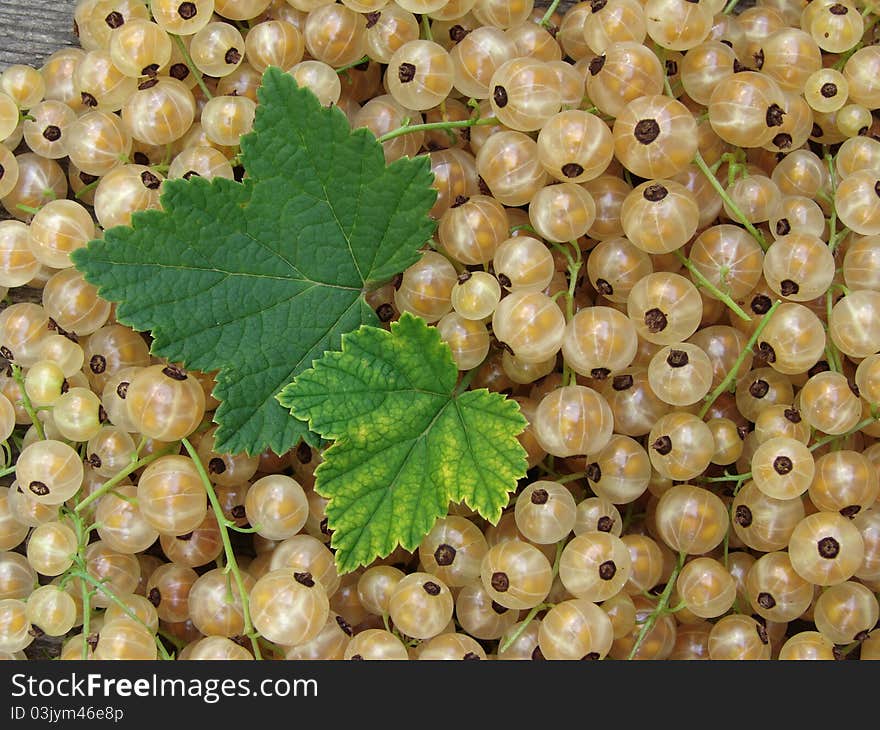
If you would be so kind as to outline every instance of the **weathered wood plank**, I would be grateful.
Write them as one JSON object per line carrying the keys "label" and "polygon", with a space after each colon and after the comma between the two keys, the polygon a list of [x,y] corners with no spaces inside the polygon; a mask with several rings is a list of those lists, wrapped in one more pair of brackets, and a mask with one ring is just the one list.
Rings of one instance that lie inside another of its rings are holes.
{"label": "weathered wood plank", "polygon": [[10,65],[20,63],[39,66],[51,53],[65,46],[76,45],[77,40],[72,29],[73,12],[76,0],[0,0],[0,71]]}

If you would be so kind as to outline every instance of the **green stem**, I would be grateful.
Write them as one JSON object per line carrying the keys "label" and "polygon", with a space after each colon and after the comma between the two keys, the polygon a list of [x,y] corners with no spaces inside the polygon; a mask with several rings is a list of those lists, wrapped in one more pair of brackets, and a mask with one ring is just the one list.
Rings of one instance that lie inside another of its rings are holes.
{"label": "green stem", "polygon": [[723,10],[723,14],[731,14],[738,4],[740,0],[729,0],[729,1]]}
{"label": "green stem", "polygon": [[842,373],[842,357],[838,349],[831,338],[829,329],[833,304],[833,294],[830,288],[826,293],[826,320],[824,324],[826,332],[826,344],[825,351],[830,369],[834,372]]}
{"label": "green stem", "polygon": [[241,599],[245,635],[250,639],[255,659],[263,659],[257,638],[257,634],[253,626],[250,613],[248,594],[239,568],[234,550],[229,537],[228,528],[230,522],[226,518],[203,464],[197,452],[188,439],[184,438],[182,443],[192,460],[201,478],[216,518],[218,525],[226,559],[226,570],[232,573]]}
{"label": "green stem", "polygon": [[[144,628],[151,634],[153,634],[152,630],[117,596],[113,590],[108,587],[103,581],[99,580],[90,574],[84,569],[72,571],[71,575],[80,578],[81,581],[90,583],[94,586],[96,590],[102,593],[112,602],[131,618]],[[160,656],[165,660],[171,660],[172,658],[168,653],[158,636],[154,634],[154,639]],[[86,607],[84,604],[84,618],[86,614]]]}
{"label": "green stem", "polygon": [[478,372],[479,368],[475,367],[464,374],[458,384],[454,392],[454,396],[457,397],[467,390],[468,387]]}
{"label": "green stem", "polygon": [[[838,71],[842,71],[850,57],[865,45],[864,41],[859,41],[855,46],[847,51],[836,61],[832,67]],[[866,24],[862,35],[863,39],[868,33],[880,20],[880,16],[875,16],[870,23]],[[865,7],[861,13],[863,17],[867,17],[872,11],[870,7]]]}
{"label": "green stem", "polygon": [[627,658],[629,660],[633,660],[648,633],[652,630],[658,619],[666,610],[667,606],[672,595],[677,578],[684,564],[686,554],[680,551],[676,565],[662,593],[656,606],[646,619],[632,648]]}
{"label": "green stem", "polygon": [[752,472],[748,472],[738,475],[728,475],[717,477],[706,477],[703,481],[710,483],[731,482],[729,481],[740,482],[745,481],[752,478]]}
{"label": "green stem", "polygon": [[357,60],[348,64],[342,66],[336,69],[337,74],[342,74],[349,70],[349,69],[354,68],[370,60],[368,55],[364,55],[364,56]]}
{"label": "green stem", "polygon": [[34,215],[39,212],[40,208],[35,208],[31,206],[28,206],[24,204],[17,204],[15,208],[29,214]]}
{"label": "green stem", "polygon": [[159,636],[173,645],[178,651],[182,649],[187,645],[186,641],[171,634],[167,631],[159,627],[158,632],[157,632]]}
{"label": "green stem", "polygon": [[851,429],[842,434],[832,435],[828,435],[820,439],[810,446],[808,450],[813,451],[835,440],[845,438],[878,421],[880,417],[876,416],[871,416],[871,417],[864,419]]}
{"label": "green stem", "polygon": [[747,220],[741,210],[732,200],[724,188],[712,172],[699,151],[698,150],[693,161],[708,180],[717,193],[728,206],[734,216],[756,240],[764,251],[769,247],[761,232],[757,230],[753,224]]}
{"label": "green stem", "polygon": [[197,83],[208,100],[212,99],[213,95],[210,91],[205,83],[201,73],[194,63],[185,43],[179,35],[169,34],[171,38],[177,46],[183,58],[191,73],[193,73]]}
{"label": "green stem", "polygon": [[551,19],[557,8],[560,3],[560,0],[553,0],[547,9],[545,13],[539,22],[540,25],[547,28],[550,24]]}
{"label": "green stem", "polygon": [[427,14],[422,14],[421,19],[422,33],[424,37],[424,40],[432,41],[434,40],[430,25],[430,19]]}
{"label": "green stem", "polygon": [[688,269],[697,281],[699,286],[703,287],[719,300],[723,302],[741,319],[750,323],[751,318],[729,295],[724,293],[702,274],[690,260],[682,254],[681,250],[677,249],[674,252],[679,261]]}
{"label": "green stem", "polygon": [[80,580],[83,609],[82,640],[82,655],[81,657],[84,661],[89,659],[89,648],[88,638],[90,629],[91,609],[91,599],[92,593],[88,588],[86,581]]}
{"label": "green stem", "polygon": [[705,398],[705,402],[698,414],[700,418],[704,418],[709,409],[718,397],[726,391],[734,381],[737,375],[738,370],[744,361],[747,355],[754,346],[775,311],[781,303],[781,300],[777,300],[767,312],[759,323],[735,362],[719,385]]}
{"label": "green stem", "polygon": [[104,495],[112,490],[124,479],[132,473],[143,467],[164,456],[176,453],[179,449],[179,445],[175,442],[161,450],[137,460],[137,453],[135,452],[130,463],[111,478],[105,482],[94,492],[77,504],[74,511],[78,516],[84,509]]}
{"label": "green stem", "polygon": [[846,236],[850,233],[850,229],[844,226],[837,230],[835,235],[829,237],[829,248],[833,253]]}
{"label": "green stem", "polygon": [[435,122],[411,125],[406,125],[378,137],[376,141],[380,143],[414,132],[463,128],[478,126],[495,126],[501,123],[494,117],[484,117],[486,118],[475,119],[448,121]]}
{"label": "green stem", "polygon": [[516,642],[524,632],[532,621],[540,611],[552,608],[554,604],[546,603],[541,603],[531,609],[515,631],[499,646],[498,654],[508,650],[510,646]]}
{"label": "green stem", "polygon": [[[541,610],[553,608],[555,604],[549,603],[541,603],[531,609],[519,627],[499,648],[499,653],[508,649],[522,634],[531,622]],[[552,579],[555,579],[558,574],[561,556],[567,539],[562,539],[556,545],[556,553],[554,563],[552,569]]]}
{"label": "green stem", "polygon": [[729,528],[733,518],[733,499],[728,506],[727,510],[728,514],[728,522],[729,526],[725,533],[723,541],[723,564],[725,569],[728,569],[729,565],[729,542],[731,529]]}
{"label": "green stem", "polygon": [[829,153],[825,153],[825,159],[829,172],[829,178],[831,190],[831,214],[829,220],[829,247],[831,241],[835,240],[837,236],[837,216],[835,203],[837,182],[833,156]]}
{"label": "green stem", "polygon": [[19,388],[21,395],[21,403],[26,412],[31,419],[39,440],[45,440],[46,437],[43,425],[39,418],[36,410],[32,404],[25,388],[23,371],[19,365],[12,363],[11,366],[13,378]]}

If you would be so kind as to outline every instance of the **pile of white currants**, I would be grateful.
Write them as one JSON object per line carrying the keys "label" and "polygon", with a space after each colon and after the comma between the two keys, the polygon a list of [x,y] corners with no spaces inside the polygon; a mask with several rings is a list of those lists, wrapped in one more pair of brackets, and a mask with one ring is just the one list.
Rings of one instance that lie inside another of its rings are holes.
{"label": "pile of white currants", "polygon": [[[74,19],[82,48],[60,49],[40,68],[10,66],[0,76],[0,202],[12,219],[0,222],[0,282],[7,304],[0,314],[0,438],[8,486],[0,489],[0,656],[13,660],[48,652],[70,659],[803,659],[880,658],[880,383],[880,5],[877,0],[762,0],[742,13],[718,0],[589,0],[560,13],[519,0],[79,0]],[[262,71],[276,65],[380,140],[387,160],[426,154],[434,174],[436,234],[418,263],[366,297],[384,323],[408,311],[435,325],[472,384],[514,397],[530,424],[520,437],[530,470],[496,526],[461,505],[452,505],[413,553],[401,550],[345,576],[337,574],[322,497],[313,490],[320,453],[303,443],[287,454],[223,454],[214,449],[212,376],[151,357],[148,338],[116,321],[113,309],[71,264],[70,253],[138,211],[158,207],[165,178],[242,178],[238,142],[252,128]]]}

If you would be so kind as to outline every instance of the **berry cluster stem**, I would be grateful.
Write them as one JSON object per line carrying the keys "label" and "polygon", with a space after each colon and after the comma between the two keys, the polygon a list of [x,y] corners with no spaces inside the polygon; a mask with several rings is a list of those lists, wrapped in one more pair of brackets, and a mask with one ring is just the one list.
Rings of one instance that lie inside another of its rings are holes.
{"label": "berry cluster stem", "polygon": [[756,229],[754,225],[748,221],[740,208],[730,197],[725,189],[717,179],[699,151],[698,150],[693,161],[704,175],[718,194],[734,215],[735,219],[754,237],[764,251],[768,250],[768,245],[762,233]]}
{"label": "berry cluster stem", "polygon": [[873,415],[856,424],[854,427],[842,434],[830,435],[825,436],[809,446],[809,451],[814,451],[823,446],[836,440],[848,437],[868,426],[872,425],[880,420],[880,416]]}
{"label": "berry cluster stem", "polygon": [[705,289],[722,302],[741,319],[750,323],[751,318],[729,295],[724,293],[699,271],[697,268],[680,250],[676,250],[674,253],[683,266],[688,269],[697,281],[699,286]]}
{"label": "berry cluster stem", "polygon": [[252,623],[249,605],[249,598],[228,532],[229,522],[223,513],[222,508],[199,455],[188,439],[184,438],[181,443],[193,461],[203,483],[218,524],[226,561],[226,571],[231,572],[242,602],[242,613],[244,625],[244,633],[250,640],[255,659],[262,659],[262,657],[257,634]]}
{"label": "berry cluster stem", "polygon": [[642,626],[637,638],[627,658],[628,660],[632,660],[638,652],[647,635],[653,628],[660,616],[667,611],[667,607],[671,598],[677,578],[684,564],[686,554],[680,551],[677,562],[670,576],[655,608],[647,617]]}
{"label": "berry cluster stem", "polygon": [[378,137],[376,141],[380,143],[408,134],[421,131],[443,130],[479,126],[495,126],[501,123],[494,117],[486,117],[482,118],[473,118],[465,120],[444,121],[419,124],[407,124]]}
{"label": "berry cluster stem", "polygon": [[177,46],[183,57],[186,64],[190,71],[194,75],[198,85],[208,100],[212,99],[213,95],[205,83],[201,73],[195,64],[182,38],[179,35],[169,34],[171,38]]}
{"label": "berry cluster stem", "polygon": [[76,505],[74,512],[78,515],[88,506],[116,487],[120,482],[132,473],[143,467],[164,456],[173,454],[179,451],[179,444],[176,442],[146,457],[138,459],[137,451],[133,453],[130,463],[111,478],[106,481],[96,490]]}
{"label": "berry cluster stem", "polygon": [[550,25],[551,19],[557,8],[560,3],[560,0],[553,0],[549,6],[539,22],[540,25],[546,28]]}
{"label": "berry cluster stem", "polygon": [[781,304],[781,300],[776,300],[759,323],[737,359],[731,367],[722,382],[705,398],[705,402],[698,415],[703,418],[717,398],[727,390],[736,378],[739,369],[748,353],[753,348],[777,307]]}
{"label": "berry cluster stem", "polygon": [[46,437],[42,422],[38,417],[37,412],[32,403],[26,391],[24,377],[20,366],[12,362],[11,367],[13,379],[19,388],[21,396],[21,403],[26,412],[31,419],[39,440],[45,440]]}
{"label": "berry cluster stem", "polygon": [[[531,609],[514,633],[509,636],[499,647],[498,652],[500,653],[506,651],[519,638],[539,612],[554,607],[554,603],[541,603]],[[567,540],[563,539],[556,544],[556,554],[552,570],[552,576],[554,580],[558,574],[561,555]]]}

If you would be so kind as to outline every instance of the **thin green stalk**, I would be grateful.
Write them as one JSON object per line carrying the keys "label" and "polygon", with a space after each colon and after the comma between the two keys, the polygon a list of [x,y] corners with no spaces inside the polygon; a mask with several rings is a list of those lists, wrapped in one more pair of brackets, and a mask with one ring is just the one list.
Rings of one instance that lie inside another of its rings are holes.
{"label": "thin green stalk", "polygon": [[730,296],[719,289],[697,269],[697,267],[679,250],[675,250],[674,252],[679,261],[688,269],[697,281],[699,286],[705,289],[722,302],[741,319],[748,322],[752,320],[749,316]]}
{"label": "thin green stalk", "polygon": [[810,446],[808,450],[813,451],[837,439],[843,439],[880,420],[880,416],[872,416],[861,421],[851,429],[842,434],[832,435],[828,435],[820,439]]}
{"label": "thin green stalk", "polygon": [[226,571],[232,573],[242,602],[242,612],[244,627],[244,634],[250,639],[255,659],[263,659],[257,638],[257,634],[252,623],[249,605],[249,597],[239,568],[234,550],[229,537],[228,528],[231,522],[225,517],[218,498],[207,473],[197,452],[188,439],[184,437],[182,444],[193,461],[202,481],[217,520],[226,559]]}
{"label": "thin green stalk", "polygon": [[829,244],[837,238],[837,216],[835,203],[837,182],[834,160],[830,153],[826,153],[824,158],[829,171],[829,178],[831,190],[831,214],[829,218]]}
{"label": "thin green stalk", "polygon": [[831,370],[838,373],[842,372],[842,357],[838,349],[831,338],[829,330],[833,305],[833,296],[832,291],[830,288],[826,293],[826,316],[825,329],[827,334],[825,351],[829,366]]}
{"label": "thin green stalk", "polygon": [[410,125],[406,125],[391,131],[377,138],[377,142],[381,143],[413,132],[464,128],[476,126],[495,126],[501,123],[494,117],[484,117],[486,118],[436,122]]}
{"label": "thin green stalk", "polygon": [[[519,637],[539,612],[546,609],[554,607],[554,603],[540,603],[531,610],[518,628],[499,648],[499,652],[507,650]],[[567,539],[563,539],[556,543],[556,553],[552,569],[552,580],[558,575],[561,556]]]}
{"label": "thin green stalk", "polygon": [[92,592],[89,590],[86,582],[81,580],[81,595],[83,607],[83,613],[82,636],[83,638],[81,659],[88,660],[89,645],[88,640],[90,628],[91,608],[91,602]]}
{"label": "thin green stalk", "polygon": [[850,229],[844,226],[838,229],[835,235],[829,237],[829,248],[833,253],[846,237],[850,233]]}
{"label": "thin green stalk", "polygon": [[479,367],[474,367],[463,375],[456,388],[454,394],[456,397],[465,392],[472,381],[477,374]]}
{"label": "thin green stalk", "polygon": [[160,627],[157,632],[159,636],[173,645],[178,651],[182,649],[187,645],[186,641],[178,637],[177,637]]}
{"label": "thin green stalk", "polygon": [[14,363],[11,364],[12,375],[14,380],[18,386],[21,394],[21,402],[23,407],[32,421],[39,440],[46,440],[45,431],[36,411],[26,391],[24,381],[24,376],[20,366]]}
{"label": "thin green stalk", "polygon": [[708,477],[703,480],[708,483],[736,482],[742,482],[752,478],[752,472],[747,472],[743,474],[733,475],[728,475],[717,477]]}
{"label": "thin green stalk", "polygon": [[525,230],[538,236],[536,229],[529,224],[520,224],[514,226],[509,229],[511,235],[521,230]]}
{"label": "thin green stalk", "polygon": [[724,188],[712,172],[699,151],[698,150],[693,161],[708,180],[717,193],[728,206],[734,216],[756,240],[764,251],[769,247],[762,233],[756,229],[754,225],[746,219],[740,208],[731,199]]}
{"label": "thin green stalk", "polygon": [[179,449],[179,444],[175,443],[161,450],[142,458],[137,459],[137,454],[135,453],[129,465],[125,467],[115,475],[104,483],[95,491],[76,505],[74,512],[78,515],[87,507],[108,492],[112,490],[124,479],[132,473],[143,467],[164,456],[176,453]]}
{"label": "thin green stalk", "polygon": [[34,215],[39,212],[40,208],[37,208],[23,204],[17,204],[16,207],[17,209],[29,214]]}
{"label": "thin green stalk", "polygon": [[422,33],[425,40],[432,41],[434,40],[432,32],[430,25],[430,19],[427,14],[423,14],[421,18]]}
{"label": "thin green stalk", "polygon": [[1,443],[0,445],[0,449],[2,449],[3,455],[3,462],[4,466],[12,465],[12,453],[8,440]]}
{"label": "thin green stalk", "polygon": [[509,649],[509,647],[515,643],[525,631],[529,625],[539,612],[553,607],[555,604],[547,603],[541,603],[532,608],[517,628],[503,643],[499,645],[498,652],[499,654]]}
{"label": "thin green stalk", "polygon": [[[102,593],[132,619],[152,634],[152,630],[116,595],[114,591],[107,586],[104,581],[98,580],[83,568],[70,572],[72,576],[80,578],[81,581],[90,583],[94,586],[96,590]],[[172,658],[168,653],[158,636],[154,635],[155,642],[160,656],[165,660],[171,660]],[[86,614],[87,608],[84,604],[84,618]]]}
{"label": "thin green stalk", "polygon": [[666,73],[666,49],[655,43],[654,48],[655,54],[658,58],[663,69],[664,93],[671,98],[675,98],[675,95],[673,91],[667,74]]}
{"label": "thin green stalk", "polygon": [[[865,41],[859,41],[855,46],[843,54],[841,56],[832,67],[838,71],[842,71],[850,57],[865,46]],[[863,38],[867,37],[869,32],[880,20],[880,16],[876,16],[868,23],[867,23],[862,34]],[[872,11],[870,7],[866,6],[861,13],[863,17],[867,17]]]}
{"label": "thin green stalk", "polygon": [[710,394],[705,397],[705,402],[698,415],[703,418],[717,398],[729,388],[736,378],[737,372],[748,354],[754,346],[776,309],[781,304],[781,300],[776,300],[758,325],[737,359],[722,381]]}
{"label": "thin green stalk", "polygon": [[726,570],[729,566],[729,542],[731,529],[730,528],[730,524],[733,519],[733,499],[727,507],[729,528],[725,532],[723,543],[723,564]]}
{"label": "thin green stalk", "polygon": [[350,69],[358,66],[370,60],[368,55],[365,55],[359,59],[348,64],[346,64],[336,69],[336,73],[341,75]]}
{"label": "thin green stalk", "polygon": [[684,564],[685,556],[685,552],[680,552],[678,558],[676,565],[662,593],[659,598],[657,605],[644,622],[637,638],[627,658],[629,660],[633,660],[648,633],[652,630],[658,619],[666,610],[672,595],[677,578]]}
{"label": "thin green stalk", "polygon": [[560,3],[560,0],[553,0],[549,6],[539,22],[540,25],[547,28],[550,24],[551,19],[557,8]]}
{"label": "thin green stalk", "polygon": [[729,1],[723,10],[723,14],[731,14],[738,4],[740,0],[729,0]]}
{"label": "thin green stalk", "polygon": [[205,83],[201,73],[194,63],[185,43],[179,35],[169,34],[181,53],[187,66],[196,79],[197,83],[208,100],[212,99],[213,95],[210,91]]}

